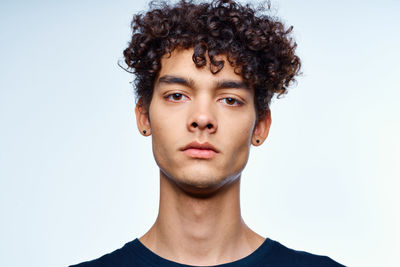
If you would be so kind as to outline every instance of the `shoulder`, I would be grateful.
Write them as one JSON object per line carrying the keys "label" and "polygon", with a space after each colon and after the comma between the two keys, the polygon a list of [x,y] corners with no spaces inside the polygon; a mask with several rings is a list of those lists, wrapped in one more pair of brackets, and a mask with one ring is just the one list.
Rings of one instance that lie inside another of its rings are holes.
{"label": "shoulder", "polygon": [[132,264],[143,265],[143,261],[146,261],[141,256],[138,250],[138,240],[136,239],[132,241],[127,243],[122,247],[110,253],[104,255],[96,259],[69,266],[70,267],[112,267],[132,266]]}
{"label": "shoulder", "polygon": [[318,255],[303,251],[295,250],[287,247],[274,240],[268,239],[269,244],[270,248],[270,256],[276,265],[277,266],[293,266],[300,267],[304,266],[311,267],[344,267],[344,265],[338,263],[327,256]]}

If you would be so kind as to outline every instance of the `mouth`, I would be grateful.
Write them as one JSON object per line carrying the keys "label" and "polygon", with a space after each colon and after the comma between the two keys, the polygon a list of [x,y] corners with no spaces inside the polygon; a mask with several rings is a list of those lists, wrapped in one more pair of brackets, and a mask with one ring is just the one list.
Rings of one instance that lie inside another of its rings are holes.
{"label": "mouth", "polygon": [[205,159],[209,159],[214,157],[219,151],[211,144],[207,142],[203,143],[196,142],[192,142],[187,145],[180,150],[184,152],[184,154],[192,158]]}

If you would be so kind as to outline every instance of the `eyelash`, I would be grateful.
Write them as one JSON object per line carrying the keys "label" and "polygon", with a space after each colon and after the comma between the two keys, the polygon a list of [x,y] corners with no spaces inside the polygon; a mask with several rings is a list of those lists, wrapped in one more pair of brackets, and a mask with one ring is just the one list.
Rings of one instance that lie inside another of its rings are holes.
{"label": "eyelash", "polygon": [[[228,106],[239,106],[243,105],[243,102],[236,99],[237,98],[230,97],[226,97],[218,100]],[[184,100],[182,99],[178,99],[180,100],[173,99],[174,96],[182,97],[186,99],[189,99],[184,94],[178,93],[171,93],[173,94],[165,95],[167,96],[163,97],[169,101],[174,102],[180,102]],[[225,101],[229,99],[234,101],[234,104],[229,104]]]}

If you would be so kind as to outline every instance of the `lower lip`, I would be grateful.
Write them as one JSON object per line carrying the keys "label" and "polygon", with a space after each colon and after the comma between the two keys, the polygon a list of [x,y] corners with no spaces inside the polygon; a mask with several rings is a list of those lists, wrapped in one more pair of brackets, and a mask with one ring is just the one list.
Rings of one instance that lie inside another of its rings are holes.
{"label": "lower lip", "polygon": [[213,157],[217,154],[216,152],[212,150],[202,149],[197,149],[192,148],[184,150],[184,152],[187,156],[195,158],[208,159],[212,158]]}

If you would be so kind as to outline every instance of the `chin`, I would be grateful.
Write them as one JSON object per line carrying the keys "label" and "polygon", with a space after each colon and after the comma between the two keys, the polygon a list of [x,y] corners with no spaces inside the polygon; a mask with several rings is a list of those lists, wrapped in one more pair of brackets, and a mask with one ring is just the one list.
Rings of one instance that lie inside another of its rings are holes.
{"label": "chin", "polygon": [[[190,171],[191,175],[185,175],[185,172],[175,175],[165,175],[184,192],[189,195],[196,197],[202,198],[206,197],[210,197],[216,193],[223,188],[227,187],[234,182],[237,181],[240,176],[240,174],[224,176],[221,176],[221,174],[211,173],[205,173],[203,169],[202,171]],[[196,176],[193,176],[193,173],[196,173]]]}

